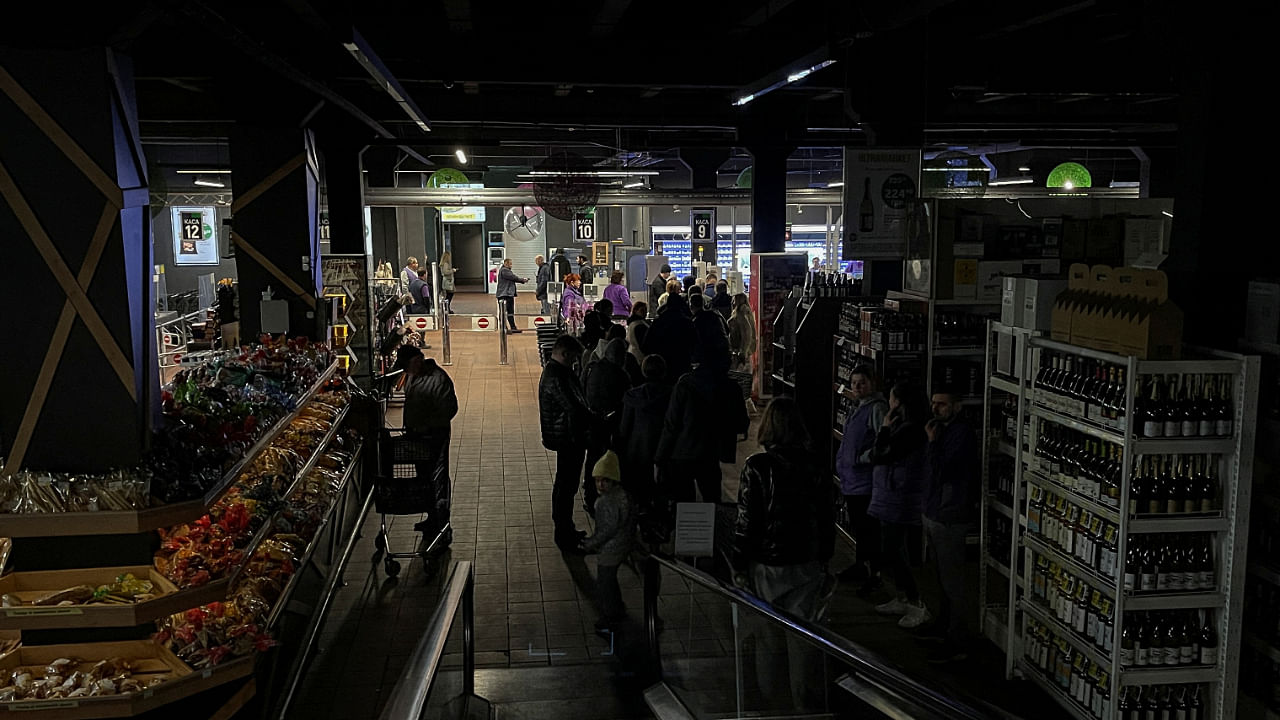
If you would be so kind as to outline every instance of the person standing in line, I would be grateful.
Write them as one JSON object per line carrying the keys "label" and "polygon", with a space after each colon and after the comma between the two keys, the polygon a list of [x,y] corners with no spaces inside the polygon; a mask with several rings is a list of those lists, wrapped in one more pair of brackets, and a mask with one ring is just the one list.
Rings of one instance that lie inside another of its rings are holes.
{"label": "person standing in line", "polygon": [[409,286],[409,293],[413,301],[408,312],[412,314],[427,314],[431,313],[430,294],[430,287],[427,276],[426,268],[420,268],[415,275]]}
{"label": "person standing in line", "polygon": [[445,251],[441,256],[439,264],[439,268],[441,288],[444,293],[449,304],[449,313],[454,314],[452,307],[452,301],[455,294],[456,286],[456,274],[457,270],[452,266],[451,251]]}
{"label": "person standing in line", "polygon": [[632,308],[632,300],[626,287],[623,283],[624,273],[619,270],[615,270],[610,277],[610,284],[604,289],[603,298],[612,301],[614,317],[620,316],[624,317],[630,315]]}
{"label": "person standing in line", "polygon": [[706,277],[703,284],[703,291],[709,301],[714,299],[716,292],[716,288],[718,277],[715,272],[709,272]]}
{"label": "person standing in line", "polygon": [[697,284],[697,280],[695,276],[691,275],[686,275],[682,281],[682,290],[687,297],[691,294],[692,290]]}
{"label": "person standing in line", "polygon": [[662,355],[667,362],[668,378],[678,378],[692,369],[692,355],[698,339],[689,308],[683,296],[677,293],[667,292],[667,299],[649,330],[642,344],[642,350],[646,355],[655,354]]}
{"label": "person standing in line", "polygon": [[928,661],[937,664],[961,661],[967,658],[967,604],[965,592],[965,542],[975,517],[979,483],[980,457],[975,432],[960,417],[960,395],[948,388],[933,394],[931,400],[933,419],[927,424],[929,481],[925,498],[923,521],[929,546],[932,551],[942,598],[932,637],[942,636],[943,644],[929,655]]}
{"label": "person standing in line", "polygon": [[646,357],[641,348],[650,326],[648,319],[649,304],[639,300],[633,306],[626,327],[626,337],[628,344],[628,351],[635,357],[636,361],[642,365]]}
{"label": "person standing in line", "polygon": [[516,275],[512,268],[512,258],[506,258],[498,274],[498,279],[496,295],[503,305],[505,309],[506,320],[509,328],[508,333],[517,334],[523,332],[516,325],[514,304],[517,293],[516,287],[517,283],[523,284],[528,282],[528,278],[523,278]]}
{"label": "person standing in line", "polygon": [[407,289],[417,275],[419,265],[418,261],[415,257],[411,256],[407,259],[406,265],[402,270],[400,277],[403,286]]}
{"label": "person standing in line", "polygon": [[714,294],[711,301],[711,308],[721,315],[726,322],[730,319],[733,306],[733,301],[728,292],[728,284],[724,281],[720,281],[715,284]]}
{"label": "person standing in line", "polygon": [[[834,552],[835,520],[835,490],[816,464],[803,416],[793,398],[777,397],[766,408],[757,435],[763,450],[747,458],[741,473],[734,530],[733,555],[734,583],[775,607],[810,622],[820,621],[827,565]],[[783,641],[776,629],[766,626],[756,629],[756,675],[765,698],[786,698],[788,688],[795,709],[812,708],[820,701],[816,679],[822,676],[820,656],[790,632]],[[787,664],[774,662],[785,653]]]}
{"label": "person standing in line", "polygon": [[[603,339],[599,342],[603,349],[597,360],[590,365],[586,371],[583,386],[587,405],[592,414],[586,460],[586,467],[594,467],[596,462],[608,450],[616,428],[621,420],[620,414],[624,394],[631,388],[630,378],[625,370],[626,346],[621,327],[613,326],[619,334],[610,339]],[[597,497],[596,489],[589,474],[584,480],[584,510],[594,516]]]}
{"label": "person standing in line", "polygon": [[580,277],[575,273],[570,273],[564,277],[564,290],[561,300],[561,316],[566,321],[567,333],[575,335],[582,331],[585,318],[585,300],[582,293]]}
{"label": "person standing in line", "polygon": [[538,269],[537,270],[535,281],[535,298],[539,300],[541,304],[540,311],[542,315],[549,315],[551,310],[548,293],[547,286],[551,278],[552,266],[546,262],[542,255],[537,255],[534,259]]}
{"label": "person standing in line", "polygon": [[649,286],[649,306],[653,311],[656,316],[661,296],[667,292],[667,283],[671,275],[671,269],[668,264],[662,265],[658,274],[651,282]]}
{"label": "person standing in line", "polygon": [[713,337],[701,337],[706,333],[719,331],[700,329],[697,334],[698,367],[680,377],[675,384],[655,459],[662,470],[670,499],[677,501],[694,501],[696,490],[703,502],[720,503],[722,494],[720,463],[735,463],[737,437],[748,430],[750,422],[741,387],[728,378],[729,362],[727,347]]}
{"label": "person standing in line", "polygon": [[582,548],[589,554],[598,553],[596,586],[597,602],[600,617],[595,624],[595,632],[603,637],[611,637],[626,618],[626,611],[617,578],[618,568],[630,554],[634,543],[636,518],[634,508],[627,491],[622,483],[618,456],[610,449],[593,465],[591,473],[593,484],[598,493],[595,533],[583,539]]}
{"label": "person standing in line", "polygon": [[877,432],[883,425],[889,407],[883,395],[876,391],[873,371],[868,366],[858,366],[851,372],[847,389],[855,404],[847,414],[836,459],[836,472],[848,517],[851,533],[855,539],[857,556],[855,564],[841,573],[839,579],[860,583],[859,594],[866,595],[877,588],[880,565],[878,557],[881,543],[878,522],[868,514],[873,488],[873,457]]}
{"label": "person standing in line", "polygon": [[752,357],[756,351],[757,336],[754,317],[746,294],[739,294],[734,297],[734,308],[729,320],[729,335],[734,369],[752,371]]}
{"label": "person standing in line", "polygon": [[579,275],[584,279],[584,282],[595,283],[595,269],[590,265],[588,256],[579,254],[577,257],[578,266],[577,270]]}
{"label": "person standing in line", "polygon": [[622,416],[618,434],[619,453],[622,461],[621,471],[624,485],[632,495],[642,512],[649,512],[657,498],[654,470],[654,460],[662,433],[667,409],[670,402],[672,386],[667,377],[666,361],[659,355],[653,355],[645,358],[642,368],[644,383],[624,393]]}
{"label": "person standing in line", "polygon": [[[406,373],[403,418],[405,428],[425,442],[431,459],[418,465],[418,477],[429,481],[432,487],[434,502],[425,519],[415,524],[414,529],[432,537],[443,531],[450,522],[451,484],[449,473],[449,448],[451,437],[451,423],[459,408],[453,381],[444,369],[433,359],[424,357],[419,349],[409,346],[400,346],[395,367],[405,369]],[[452,529],[441,539],[444,547],[452,542]]]}
{"label": "person standing in line", "polygon": [[901,616],[898,625],[904,628],[915,628],[930,620],[930,613],[921,599],[912,567],[910,535],[921,533],[921,515],[928,470],[925,425],[931,416],[924,391],[912,384],[900,383],[892,388],[889,399],[889,411],[876,435],[873,456],[873,485],[868,514],[881,523],[883,568],[891,575],[896,587],[896,597],[875,607],[879,614]]}
{"label": "person standing in line", "polygon": [[582,475],[587,448],[585,439],[590,415],[575,367],[582,354],[582,346],[575,338],[565,335],[556,340],[539,382],[539,413],[543,447],[556,452],[556,471],[551,500],[555,542],[563,552],[580,553],[579,543],[585,532],[577,531],[573,518],[573,504]]}

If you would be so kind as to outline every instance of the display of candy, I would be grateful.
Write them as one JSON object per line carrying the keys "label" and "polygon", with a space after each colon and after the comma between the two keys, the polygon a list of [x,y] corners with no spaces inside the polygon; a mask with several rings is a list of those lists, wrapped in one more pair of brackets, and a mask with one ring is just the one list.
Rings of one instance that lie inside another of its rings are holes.
{"label": "display of candy", "polygon": [[150,674],[144,679],[134,678],[133,673],[136,661],[120,658],[109,658],[97,661],[88,661],[77,658],[59,658],[44,666],[21,666],[0,675],[0,702],[29,700],[68,699],[126,694],[145,690],[164,682],[168,677]]}
{"label": "display of candy", "polygon": [[[50,513],[140,509],[155,504],[174,503],[201,497],[222,480],[226,472],[281,418],[293,411],[302,395],[312,388],[333,360],[328,346],[299,339],[276,341],[210,355],[206,363],[182,370],[162,392],[163,426],[154,436],[145,459],[136,467],[99,475],[76,475],[21,470],[0,480],[0,513]],[[319,408],[307,420],[323,419],[323,410]]]}

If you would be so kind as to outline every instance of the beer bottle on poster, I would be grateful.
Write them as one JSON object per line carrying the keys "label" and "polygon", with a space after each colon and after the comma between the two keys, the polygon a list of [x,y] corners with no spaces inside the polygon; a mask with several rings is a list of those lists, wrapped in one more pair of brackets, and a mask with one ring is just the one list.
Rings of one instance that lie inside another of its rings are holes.
{"label": "beer bottle on poster", "polygon": [[874,205],[871,198],[870,185],[870,178],[864,178],[864,193],[859,205],[859,220],[860,232],[872,232],[874,229],[874,218],[875,220]]}

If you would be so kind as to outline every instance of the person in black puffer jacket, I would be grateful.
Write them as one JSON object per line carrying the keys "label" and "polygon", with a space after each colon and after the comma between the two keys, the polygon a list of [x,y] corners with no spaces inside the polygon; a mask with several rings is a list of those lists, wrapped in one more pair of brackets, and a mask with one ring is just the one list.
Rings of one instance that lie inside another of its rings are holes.
{"label": "person in black puffer jacket", "polygon": [[714,342],[699,342],[699,368],[684,375],[676,382],[655,459],[662,471],[665,495],[674,502],[693,501],[695,487],[704,502],[718,503],[721,499],[721,482],[720,463],[735,463],[737,437],[748,429],[750,421],[740,386],[728,378],[729,359],[727,345],[716,352]]}
{"label": "person in black puffer jacket", "polygon": [[[816,464],[803,419],[793,398],[775,398],[763,415],[757,438],[765,450],[748,457],[741,473],[733,547],[734,583],[774,606],[807,621],[819,621],[827,576],[826,565],[834,553],[836,488]],[[776,699],[788,697],[788,680],[793,709],[813,708],[819,694],[809,678],[821,677],[821,659],[791,633],[783,640],[774,629],[751,622],[744,632],[756,636],[756,670],[763,696]]]}
{"label": "person in black puffer jacket", "polygon": [[667,364],[669,378],[678,378],[692,368],[693,352],[697,344],[697,333],[691,318],[691,312],[683,295],[668,295],[667,302],[650,328],[641,347],[645,355],[658,354],[664,357]]}
{"label": "person in black puffer jacket", "polygon": [[[447,372],[431,358],[425,358],[420,349],[410,346],[400,346],[394,368],[406,370],[403,420],[405,428],[425,441],[430,453],[431,460],[417,464],[417,475],[431,484],[434,501],[425,519],[415,524],[414,529],[427,534],[429,538],[441,532],[449,522],[451,501],[451,480],[449,476],[449,448],[451,436],[451,421],[458,411],[458,402],[453,382]],[[451,530],[441,541],[448,546],[452,538]]]}
{"label": "person in black puffer jacket", "polygon": [[648,511],[656,498],[656,486],[654,476],[654,461],[673,387],[666,379],[666,362],[659,354],[644,358],[643,369],[646,382],[626,392],[623,398],[622,418],[618,434],[618,441],[622,481],[642,512]]}
{"label": "person in black puffer jacket", "polygon": [[[584,385],[585,398],[592,415],[589,430],[589,441],[585,465],[584,492],[584,504],[588,513],[593,515],[598,492],[590,471],[609,448],[614,432],[620,421],[624,394],[632,387],[624,365],[627,356],[625,339],[616,337],[609,340],[604,340],[600,359],[596,360],[587,370]],[[619,332],[623,332],[619,326],[612,326]]]}
{"label": "person in black puffer jacket", "polygon": [[579,380],[573,367],[578,361],[582,353],[581,343],[569,336],[563,336],[556,341],[539,383],[539,411],[543,446],[557,453],[556,472],[552,495],[552,516],[555,527],[555,539],[558,546],[566,552],[579,552],[580,539],[585,535],[575,528],[573,517],[573,502],[583,470],[586,450],[585,435],[590,416]]}

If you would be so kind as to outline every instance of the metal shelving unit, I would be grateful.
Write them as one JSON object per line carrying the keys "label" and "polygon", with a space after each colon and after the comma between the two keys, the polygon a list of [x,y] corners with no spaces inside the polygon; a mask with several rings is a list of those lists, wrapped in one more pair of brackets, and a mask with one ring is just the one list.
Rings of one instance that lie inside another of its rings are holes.
{"label": "metal shelving unit", "polygon": [[[1259,368],[1259,358],[1212,351],[1206,360],[1148,361],[1081,348],[1033,336],[1026,339],[1031,352],[1021,355],[1023,381],[991,376],[991,336],[1006,329],[992,322],[988,336],[988,428],[992,411],[991,389],[1018,394],[1018,440],[1010,449],[1007,442],[991,442],[984,460],[984,492],[990,455],[1013,454],[1016,471],[1014,490],[1019,516],[1031,515],[1030,488],[1050,492],[1101,521],[1116,525],[1115,548],[1117,567],[1112,578],[1042,537],[1014,526],[1015,553],[1021,551],[1027,571],[1019,576],[1021,600],[1016,589],[1010,589],[1010,605],[1023,608],[1022,636],[1029,618],[1049,627],[1108,676],[1111,702],[1102,720],[1118,718],[1117,701],[1123,687],[1143,685],[1207,684],[1206,716],[1218,720],[1235,718],[1243,604],[1243,591]],[[1190,438],[1146,439],[1134,437],[1122,421],[1106,427],[1070,410],[1071,402],[1035,387],[1034,377],[1040,353],[1047,351],[1107,362],[1126,370],[1127,384],[1123,418],[1134,418],[1136,380],[1144,375],[1177,373],[1228,375],[1232,376],[1234,435],[1228,438]],[[1127,511],[1136,457],[1146,454],[1220,454],[1221,512],[1207,515],[1131,517]],[[1216,666],[1120,667],[1118,655],[1127,612],[1202,609],[1214,613],[1221,652]],[[1217,563],[1217,587],[1210,591],[1133,593],[1121,585],[1131,535],[1190,532],[1212,534]],[[1121,473],[1119,509],[1084,495],[1041,470],[1035,446],[1043,423],[1057,424],[1120,447]],[[1106,653],[1057,618],[1053,612],[1030,599],[1035,555],[1042,556],[1113,603],[1113,653]],[[1083,720],[1094,720],[1096,714],[1078,703],[1024,658],[1015,633],[1009,633],[1006,648],[1009,667],[1018,657],[1017,669],[1053,695],[1067,711]],[[994,509],[988,493],[984,493],[983,523]],[[1025,416],[1032,418],[1029,426],[1021,424]]]}
{"label": "metal shelving unit", "polygon": [[[983,635],[1006,650],[1005,678],[1013,677],[1016,658],[1020,656],[1021,625],[1016,621],[1024,579],[1016,572],[1021,535],[1026,526],[1026,519],[1022,511],[1025,482],[1020,479],[1017,469],[1021,464],[1022,442],[1008,442],[1002,432],[993,432],[992,425],[999,406],[992,402],[993,390],[1013,395],[1017,403],[1016,425],[1021,429],[1028,409],[1025,380],[1001,377],[995,374],[997,338],[1001,335],[1009,335],[1014,343],[1015,362],[1023,369],[1022,378],[1027,378],[1028,330],[1006,326],[994,321],[988,321],[984,376],[987,380],[983,398],[984,411],[983,416],[982,498],[980,518],[980,550],[983,561],[979,564],[980,626]],[[1015,472],[1010,506],[995,495],[992,489],[992,462],[994,455],[1013,459]],[[993,513],[1010,521],[1009,552],[998,557],[992,554],[990,543]],[[989,580],[988,570],[992,570],[1005,579],[1006,590],[1002,595],[993,595],[991,590],[996,584]]]}

